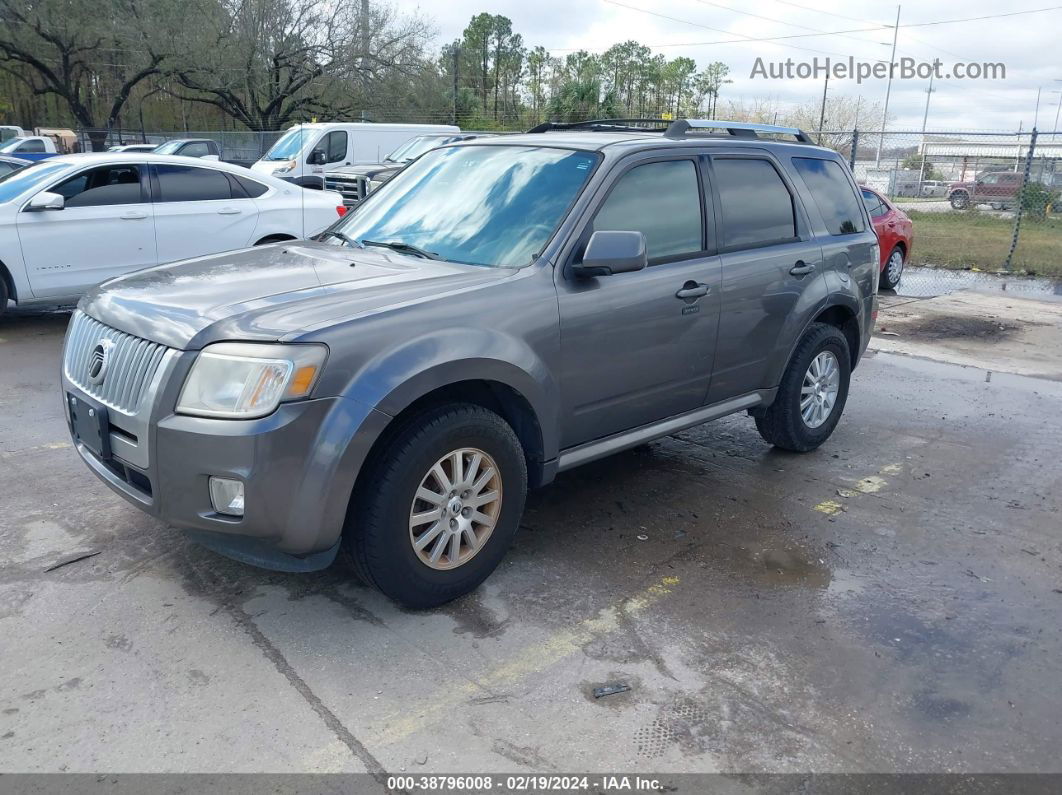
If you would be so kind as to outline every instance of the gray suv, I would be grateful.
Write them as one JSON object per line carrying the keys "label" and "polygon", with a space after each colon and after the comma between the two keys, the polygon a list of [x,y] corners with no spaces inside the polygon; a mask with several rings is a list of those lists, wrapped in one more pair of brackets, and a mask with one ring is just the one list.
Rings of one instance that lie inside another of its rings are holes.
{"label": "gray suv", "polygon": [[409,607],[435,606],[474,589],[498,565],[517,531],[527,490],[547,484],[561,471],[731,413],[747,411],[766,441],[785,450],[811,451],[827,440],[841,417],[852,371],[866,347],[876,315],[877,240],[845,161],[794,129],[723,122],[614,120],[538,127],[527,134],[463,142],[427,152],[313,242],[287,242],[157,267],[108,282],[81,300],[65,340],[62,389],[76,451],[97,476],[137,507],[183,529],[214,550],[253,564],[292,572],[325,568],[344,545],[363,580]]}

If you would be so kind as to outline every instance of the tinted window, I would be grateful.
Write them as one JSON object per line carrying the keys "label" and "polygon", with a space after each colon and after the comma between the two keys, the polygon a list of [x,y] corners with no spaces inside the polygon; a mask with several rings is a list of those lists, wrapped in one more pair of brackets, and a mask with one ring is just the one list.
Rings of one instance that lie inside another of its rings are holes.
{"label": "tinted window", "polygon": [[752,247],[791,240],[796,237],[796,230],[793,200],[785,184],[772,164],[763,159],[718,159],[713,161],[714,174],[718,186],[723,224],[723,245],[728,248],[741,247]]}
{"label": "tinted window", "polygon": [[256,198],[262,195],[268,190],[267,186],[254,180],[242,176],[232,175],[228,175],[234,179],[247,195],[249,198]]}
{"label": "tinted window", "polygon": [[842,166],[836,161],[807,158],[794,158],[793,162],[796,169],[812,194],[830,234],[835,235],[849,234],[864,231],[865,225],[860,206]]}
{"label": "tinted window", "polygon": [[877,195],[868,190],[862,190],[862,195],[864,203],[868,210],[872,218],[881,217],[887,213],[888,209]]}
{"label": "tinted window", "polygon": [[52,188],[51,191],[63,195],[67,208],[141,203],[140,169],[134,165],[115,165],[95,168],[82,172]]}
{"label": "tinted window", "polygon": [[329,133],[325,140],[323,148],[325,149],[327,162],[331,163],[341,161],[346,157],[347,149],[347,133],[344,131],[334,131]]}
{"label": "tinted window", "polygon": [[43,141],[37,140],[29,140],[19,145],[16,150],[17,152],[28,153],[45,153],[45,147]]}
{"label": "tinted window", "polygon": [[155,169],[158,179],[159,196],[155,200],[161,202],[171,202],[225,200],[232,198],[232,190],[225,173],[211,169],[180,165],[157,165]]}
{"label": "tinted window", "polygon": [[646,236],[647,252],[650,260],[693,253],[702,250],[702,231],[700,193],[695,165],[690,159],[646,164],[632,169],[619,179],[598,211],[593,223],[593,230],[641,231]]}
{"label": "tinted window", "polygon": [[212,154],[210,147],[204,142],[195,142],[184,145],[178,153],[183,156],[200,158]]}
{"label": "tinted window", "polygon": [[7,162],[0,161],[0,176],[5,175],[14,170],[19,167]]}

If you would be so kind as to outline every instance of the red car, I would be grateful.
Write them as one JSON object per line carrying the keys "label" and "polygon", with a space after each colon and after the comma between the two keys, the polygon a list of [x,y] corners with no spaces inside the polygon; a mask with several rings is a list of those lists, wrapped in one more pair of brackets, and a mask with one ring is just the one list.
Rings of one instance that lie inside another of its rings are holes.
{"label": "red car", "polygon": [[862,195],[868,210],[879,241],[881,273],[879,283],[880,289],[894,289],[898,286],[904,267],[910,256],[913,240],[913,224],[909,217],[877,191],[862,186]]}

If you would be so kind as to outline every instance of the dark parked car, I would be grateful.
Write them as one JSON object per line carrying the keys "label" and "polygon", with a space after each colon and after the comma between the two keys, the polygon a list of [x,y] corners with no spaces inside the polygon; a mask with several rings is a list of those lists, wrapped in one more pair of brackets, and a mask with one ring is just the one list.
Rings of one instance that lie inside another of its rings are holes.
{"label": "dark parked car", "polygon": [[974,181],[955,182],[948,187],[948,199],[954,209],[964,209],[979,204],[988,204],[997,209],[1010,209],[1015,206],[1023,181],[1023,173],[1006,171],[981,173]]}
{"label": "dark parked car", "polygon": [[391,153],[379,164],[366,164],[337,168],[325,174],[325,188],[341,193],[345,206],[354,207],[371,192],[382,185],[412,161],[426,152],[443,145],[488,136],[488,133],[449,133],[418,136],[403,144]]}
{"label": "dark parked car", "polygon": [[221,150],[217,142],[211,139],[174,139],[157,146],[152,151],[156,154],[177,155],[181,156],[216,160],[220,160]]}
{"label": "dark parked car", "polygon": [[728,414],[748,412],[765,441],[787,451],[813,451],[831,437],[845,406],[851,374],[867,345],[875,321],[879,257],[877,238],[846,162],[795,129],[723,121],[620,121],[538,126],[528,134],[445,145],[424,154],[313,242],[287,242],[157,267],[110,281],[82,299],[67,332],[61,385],[76,452],[98,477],[135,506],[190,532],[201,544],[250,563],[294,572],[329,566],[343,542],[362,578],[401,603],[417,607],[437,605],[474,589],[500,563],[519,525],[527,489],[548,484],[558,472]]}

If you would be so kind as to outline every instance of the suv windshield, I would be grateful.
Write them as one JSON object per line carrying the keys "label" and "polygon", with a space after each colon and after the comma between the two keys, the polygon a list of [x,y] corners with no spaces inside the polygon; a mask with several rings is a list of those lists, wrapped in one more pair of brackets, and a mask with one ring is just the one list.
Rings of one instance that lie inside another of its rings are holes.
{"label": "suv windshield", "polygon": [[599,157],[592,152],[547,148],[496,145],[452,147],[430,151],[399,174],[356,211],[348,215],[334,228],[350,240],[399,245],[411,251],[418,249],[442,259],[467,264],[497,267],[527,266],[542,249],[595,168]]}
{"label": "suv windshield", "polygon": [[158,154],[171,154],[177,151],[177,149],[186,142],[182,139],[177,140],[172,140],[157,147],[154,152]]}
{"label": "suv windshield", "polygon": [[270,161],[288,160],[296,158],[302,149],[305,141],[310,131],[305,131],[300,128],[293,128],[278,140],[265,155],[261,160]]}

